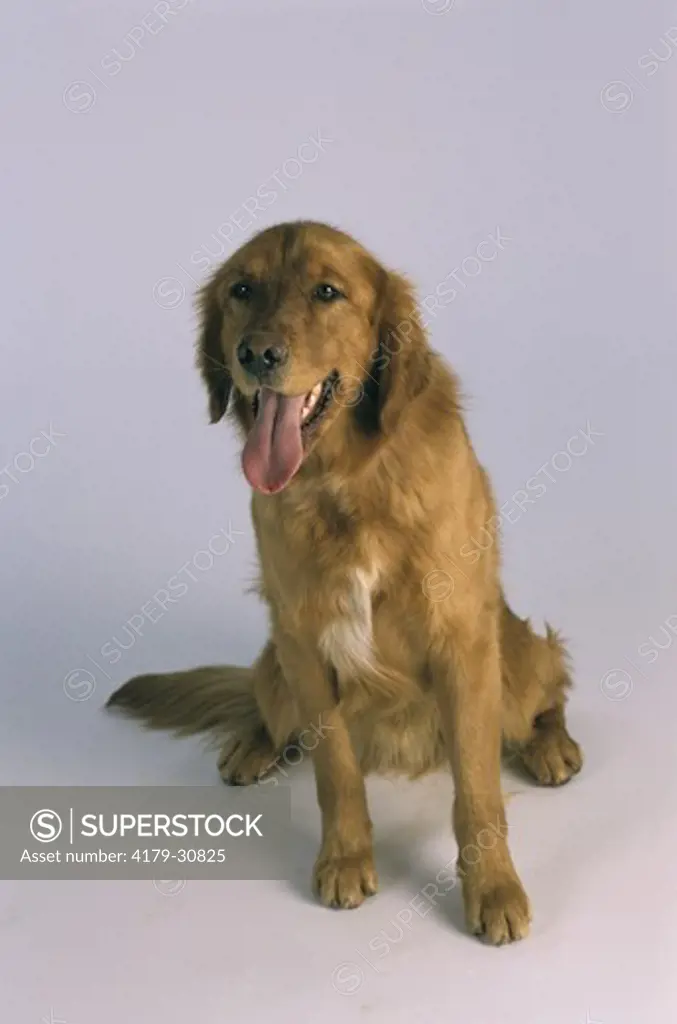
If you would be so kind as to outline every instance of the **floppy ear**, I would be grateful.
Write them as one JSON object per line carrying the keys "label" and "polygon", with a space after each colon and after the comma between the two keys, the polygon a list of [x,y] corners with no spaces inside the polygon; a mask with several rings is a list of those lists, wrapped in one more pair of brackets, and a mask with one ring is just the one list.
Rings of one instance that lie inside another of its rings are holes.
{"label": "floppy ear", "polygon": [[221,342],[222,312],[217,299],[216,279],[212,278],[199,292],[196,303],[199,317],[200,325],[197,343],[197,365],[208,392],[210,423],[216,423],[221,419],[227,410],[233,380],[225,363]]}
{"label": "floppy ear", "polygon": [[392,432],[406,407],[425,387],[429,378],[430,366],[430,351],[419,315],[413,288],[407,279],[395,272],[385,272],[377,309],[377,353],[371,373],[378,383],[377,402],[380,428],[385,433]]}

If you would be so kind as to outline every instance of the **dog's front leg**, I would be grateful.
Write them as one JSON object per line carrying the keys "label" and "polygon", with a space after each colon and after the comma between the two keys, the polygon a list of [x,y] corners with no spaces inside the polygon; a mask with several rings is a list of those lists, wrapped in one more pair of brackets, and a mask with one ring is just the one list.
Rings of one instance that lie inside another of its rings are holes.
{"label": "dog's front leg", "polygon": [[364,779],[353,749],[351,738],[336,699],[329,669],[313,645],[286,638],[276,638],[278,655],[284,674],[294,693],[301,717],[308,724],[305,733],[312,737],[304,746],[311,752],[322,819],[322,845],[314,870],[314,888],[322,903],[331,907],[351,908],[359,906],[365,897],[377,892],[377,879],[372,852],[372,828],[368,813]]}
{"label": "dog's front leg", "polygon": [[431,670],[455,784],[454,827],[459,849],[458,872],[461,877],[467,921],[472,932],[497,945],[524,937],[528,931],[530,916],[529,902],[512,863],[507,841],[507,828],[500,781],[501,725],[501,676],[497,617],[492,608],[485,608],[475,616],[469,614],[454,616],[448,640],[437,643],[431,652]]}

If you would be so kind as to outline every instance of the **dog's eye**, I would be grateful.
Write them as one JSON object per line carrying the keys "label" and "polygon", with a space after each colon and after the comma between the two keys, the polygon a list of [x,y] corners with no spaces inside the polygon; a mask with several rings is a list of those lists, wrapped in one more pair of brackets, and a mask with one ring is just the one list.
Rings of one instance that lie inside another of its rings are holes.
{"label": "dog's eye", "polygon": [[252,287],[247,281],[239,281],[232,285],[229,292],[230,296],[235,299],[241,301],[246,301],[250,299],[252,294]]}
{"label": "dog's eye", "polygon": [[317,299],[323,302],[332,302],[339,298],[343,297],[343,293],[338,289],[332,285],[327,283],[321,283],[313,290],[313,298]]}

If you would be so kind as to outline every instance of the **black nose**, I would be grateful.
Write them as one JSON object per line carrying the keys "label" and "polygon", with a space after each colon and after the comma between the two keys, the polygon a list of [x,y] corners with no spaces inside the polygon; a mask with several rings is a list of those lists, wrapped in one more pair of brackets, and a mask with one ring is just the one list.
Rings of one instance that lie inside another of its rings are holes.
{"label": "black nose", "polygon": [[284,345],[267,343],[265,339],[258,339],[254,336],[247,334],[238,345],[237,354],[238,360],[246,371],[260,378],[273,371],[284,361],[287,355],[287,351]]}

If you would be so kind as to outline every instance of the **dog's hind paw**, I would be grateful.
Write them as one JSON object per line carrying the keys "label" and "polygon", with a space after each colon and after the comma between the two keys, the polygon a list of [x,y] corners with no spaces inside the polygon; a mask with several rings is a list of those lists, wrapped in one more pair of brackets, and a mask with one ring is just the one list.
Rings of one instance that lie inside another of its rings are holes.
{"label": "dog's hind paw", "polygon": [[518,758],[526,771],[538,784],[545,786],[559,786],[564,784],[580,771],[583,763],[581,748],[569,735],[563,725],[555,728],[537,731],[530,741],[518,751]]}
{"label": "dog's hind paw", "polygon": [[219,755],[218,767],[222,780],[228,785],[243,786],[253,784],[263,780],[273,772],[280,754],[274,748],[266,729],[262,727],[253,732],[234,736],[226,742]]}

